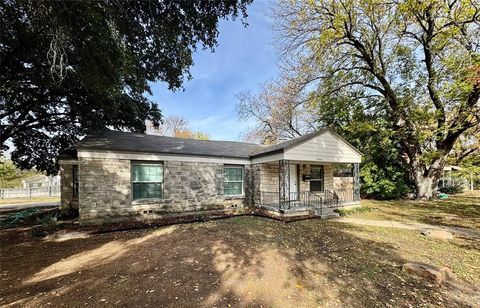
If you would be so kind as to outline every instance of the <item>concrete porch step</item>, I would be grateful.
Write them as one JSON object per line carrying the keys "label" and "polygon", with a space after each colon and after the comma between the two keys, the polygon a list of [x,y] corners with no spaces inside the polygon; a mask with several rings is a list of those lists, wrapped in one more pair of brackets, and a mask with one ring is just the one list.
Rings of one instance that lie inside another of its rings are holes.
{"label": "concrete porch step", "polygon": [[332,213],[334,214],[322,215],[317,215],[321,218],[319,219],[330,219],[339,217],[339,214],[337,213]]}
{"label": "concrete porch step", "polygon": [[323,211],[317,210],[315,211],[315,215],[319,216],[322,219],[326,219],[339,217],[340,215],[337,213],[333,211],[335,210],[330,208],[326,208],[322,210]]}

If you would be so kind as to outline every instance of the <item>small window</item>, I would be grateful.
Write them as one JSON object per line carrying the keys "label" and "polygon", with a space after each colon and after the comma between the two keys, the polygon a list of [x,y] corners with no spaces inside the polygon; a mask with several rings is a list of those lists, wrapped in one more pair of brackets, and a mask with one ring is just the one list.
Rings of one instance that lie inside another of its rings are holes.
{"label": "small window", "polygon": [[73,165],[72,171],[73,185],[73,199],[78,199],[79,193],[79,180],[78,165]]}
{"label": "small window", "polygon": [[239,166],[225,166],[224,169],[224,196],[236,196],[243,195],[243,185],[244,171],[243,167]]}
{"label": "small window", "polygon": [[310,188],[310,191],[324,191],[324,171],[323,166],[311,166]]}
{"label": "small window", "polygon": [[133,200],[140,199],[151,199],[162,198],[163,190],[163,164],[159,163],[133,163],[132,166],[132,176],[133,196]]}

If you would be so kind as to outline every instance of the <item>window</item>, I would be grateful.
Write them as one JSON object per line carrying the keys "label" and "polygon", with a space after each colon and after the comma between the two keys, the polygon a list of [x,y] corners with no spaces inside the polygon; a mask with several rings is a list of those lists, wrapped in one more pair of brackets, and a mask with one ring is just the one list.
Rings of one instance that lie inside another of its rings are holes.
{"label": "window", "polygon": [[132,163],[132,176],[133,196],[133,200],[139,199],[143,199],[162,198],[163,190],[163,164],[159,163]]}
{"label": "window", "polygon": [[230,196],[243,195],[243,177],[244,171],[243,167],[239,166],[224,166],[224,196]]}
{"label": "window", "polygon": [[73,165],[72,171],[73,185],[73,199],[78,199],[79,193],[79,180],[78,165]]}
{"label": "window", "polygon": [[324,171],[323,166],[311,166],[310,188],[310,191],[323,191],[324,189]]}

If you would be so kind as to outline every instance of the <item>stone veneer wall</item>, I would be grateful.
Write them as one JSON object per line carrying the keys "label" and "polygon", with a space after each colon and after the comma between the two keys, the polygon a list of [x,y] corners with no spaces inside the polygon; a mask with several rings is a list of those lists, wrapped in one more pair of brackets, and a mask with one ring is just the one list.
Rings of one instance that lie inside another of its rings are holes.
{"label": "stone veneer wall", "polygon": [[131,219],[144,220],[159,218],[169,214],[188,212],[234,208],[248,206],[253,204],[252,188],[252,177],[249,166],[245,166],[245,198],[233,197],[223,197],[223,164],[215,163],[164,161],[163,199],[147,200],[132,200],[131,181],[131,161],[118,159],[82,159],[79,170],[80,178],[80,203],[79,210],[81,223],[99,223],[112,222]]}
{"label": "stone veneer wall", "polygon": [[266,192],[278,192],[279,190],[279,176],[278,172],[279,168],[278,162],[276,163],[265,163],[261,164],[260,175],[261,179],[260,183],[260,187],[261,191]]}
{"label": "stone veneer wall", "polygon": [[327,190],[333,191],[334,189],[334,166],[332,165],[324,165],[324,178],[325,180],[324,189]]}
{"label": "stone veneer wall", "polygon": [[[260,177],[260,180],[258,196],[260,196],[262,191],[265,192],[279,192],[279,180],[278,169],[279,171],[278,161],[273,163],[265,163],[253,165],[260,169],[258,173]],[[309,181],[303,181],[303,174],[310,174],[310,164],[297,164],[299,167],[299,184],[300,192],[310,191],[310,185]],[[334,165],[324,165],[324,189],[327,190],[333,191],[334,187],[334,180],[333,176],[334,170]],[[261,204],[261,198],[255,198],[255,204]]]}
{"label": "stone veneer wall", "polygon": [[62,164],[60,167],[60,189],[61,195],[60,199],[62,208],[68,208],[76,205],[73,199],[73,166],[70,164]]}

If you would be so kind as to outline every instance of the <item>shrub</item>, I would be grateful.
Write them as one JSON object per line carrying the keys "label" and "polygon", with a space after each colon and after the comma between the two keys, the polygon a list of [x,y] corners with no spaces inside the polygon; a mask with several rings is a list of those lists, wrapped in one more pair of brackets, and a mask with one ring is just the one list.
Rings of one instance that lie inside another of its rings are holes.
{"label": "shrub", "polygon": [[46,215],[41,218],[37,218],[37,221],[42,224],[42,228],[46,231],[48,232],[52,232],[56,230],[58,227],[57,215]]}
{"label": "shrub", "polygon": [[441,192],[447,194],[455,194],[462,193],[463,191],[463,187],[462,185],[454,184],[454,185],[443,187],[438,190]]}
{"label": "shrub", "polygon": [[79,217],[79,212],[78,208],[70,207],[66,207],[68,208],[61,208],[59,213],[58,218],[60,220],[70,220],[75,219]]}
{"label": "shrub", "polygon": [[34,222],[36,217],[42,212],[37,208],[30,208],[8,215],[7,217],[0,221],[0,227],[5,228],[17,227],[25,224],[32,221]]}
{"label": "shrub", "polygon": [[361,167],[362,187],[361,185],[362,195],[370,198],[382,200],[397,199],[403,198],[410,190],[409,186],[407,185],[404,177],[404,173],[393,168],[388,168],[386,170],[373,163],[368,163]]}
{"label": "shrub", "polygon": [[351,215],[356,213],[360,213],[369,212],[373,211],[373,208],[364,206],[360,206],[362,207],[356,207],[348,209],[338,209],[334,211],[338,213],[339,213],[340,216],[346,216]]}

